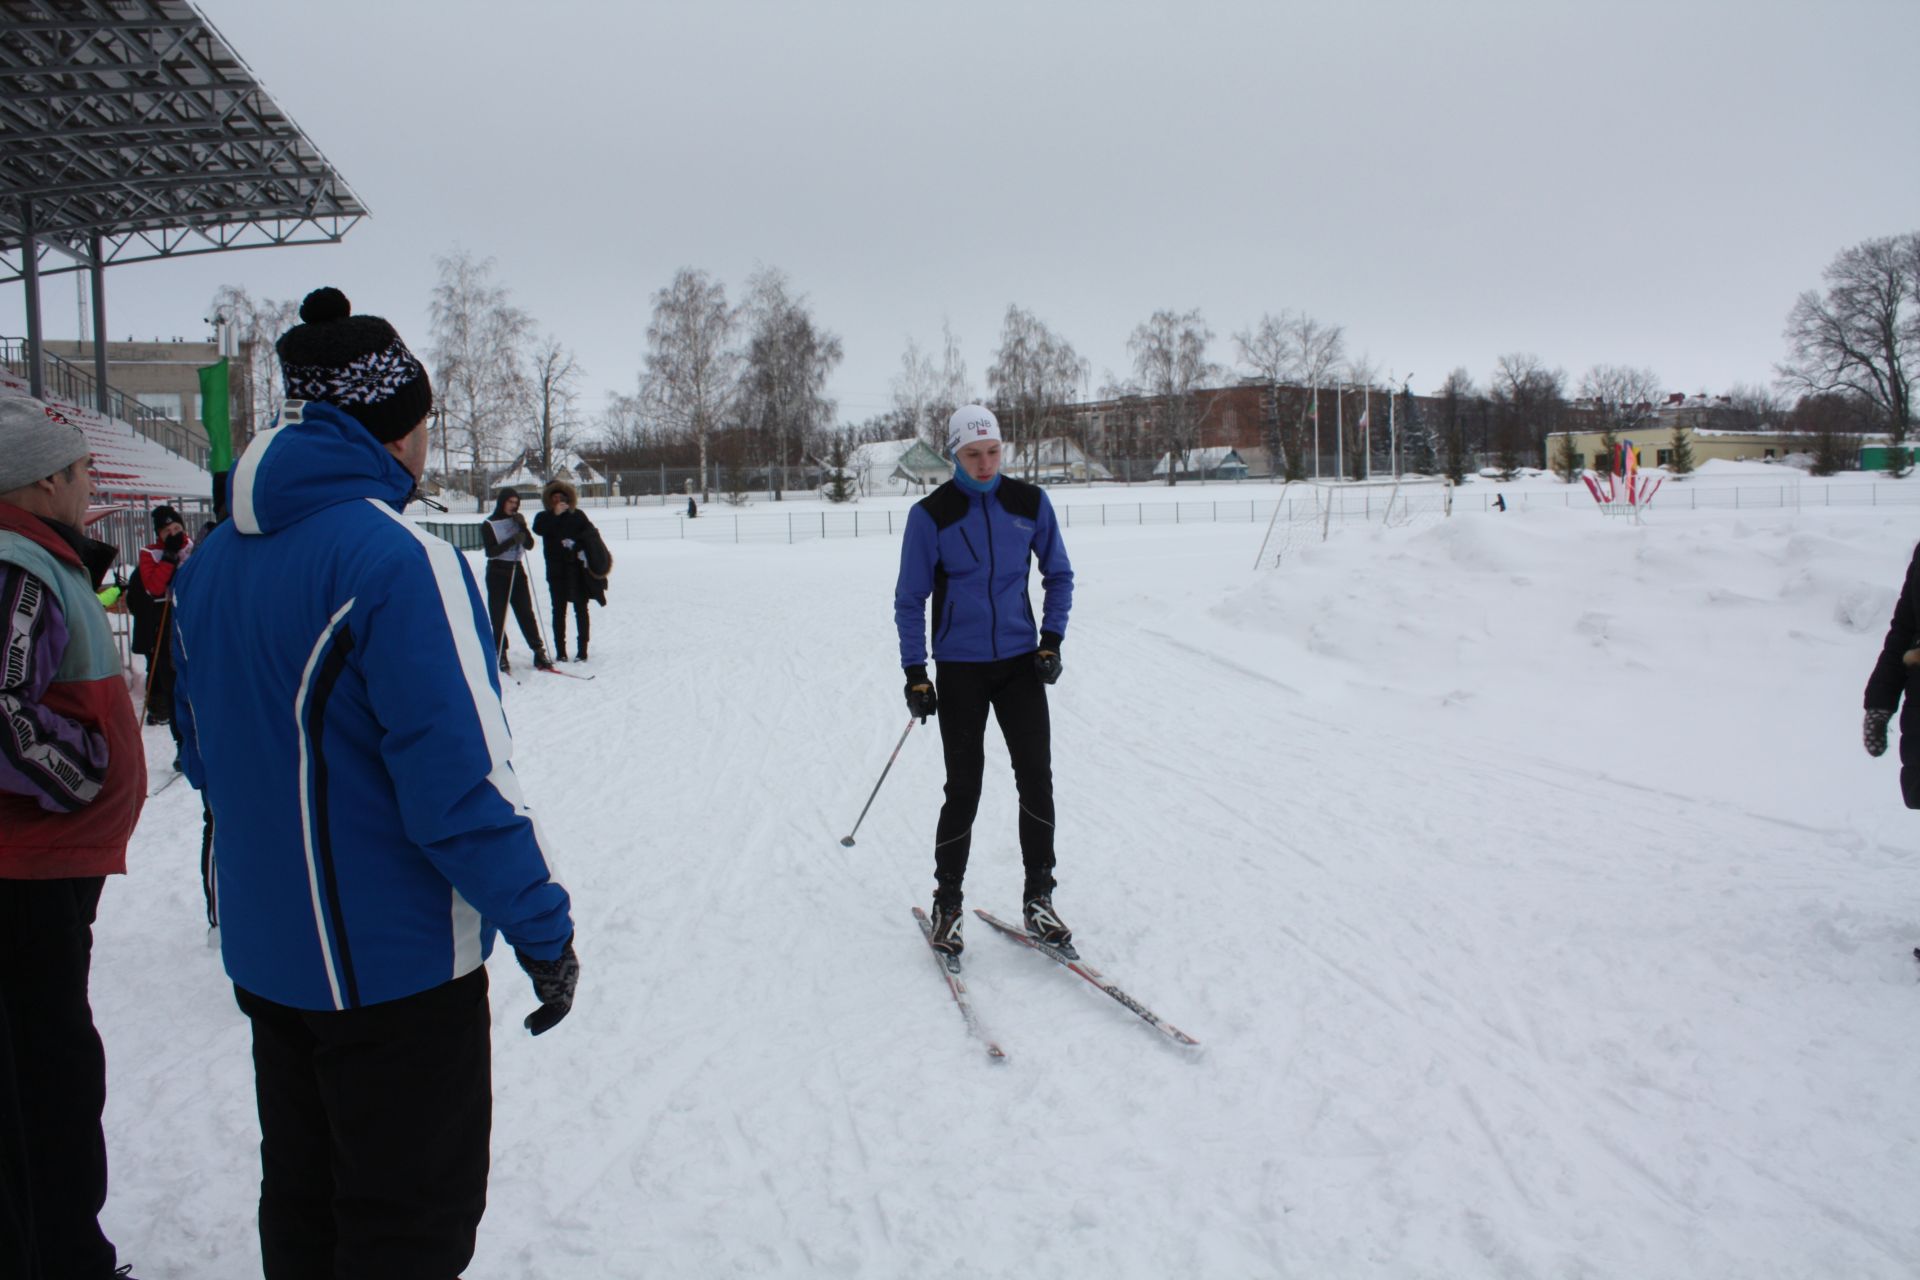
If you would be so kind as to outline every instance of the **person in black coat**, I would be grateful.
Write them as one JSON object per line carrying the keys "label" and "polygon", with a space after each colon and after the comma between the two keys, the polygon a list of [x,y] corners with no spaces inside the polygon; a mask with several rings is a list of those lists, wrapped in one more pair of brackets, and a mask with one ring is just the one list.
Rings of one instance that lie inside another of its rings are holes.
{"label": "person in black coat", "polygon": [[536,668],[551,667],[533,610],[524,556],[536,543],[520,510],[520,498],[513,488],[503,488],[497,495],[495,508],[481,527],[486,560],[485,585],[495,653],[501,672],[510,671],[506,633],[506,615],[510,603],[525,642],[533,651]]}
{"label": "person in black coat", "polygon": [[554,655],[559,661],[568,661],[567,614],[570,606],[576,622],[577,641],[573,660],[586,661],[590,636],[589,600],[597,599],[604,604],[604,576],[592,572],[593,562],[610,563],[596,527],[578,507],[577,489],[565,479],[553,479],[542,489],[542,511],[535,516],[531,531],[542,539],[548,588],[552,608]]}
{"label": "person in black coat", "polygon": [[1908,808],[1920,809],[1920,710],[1914,694],[1920,677],[1920,546],[1916,548],[1906,574],[1880,654],[1869,677],[1864,694],[1863,742],[1869,755],[1877,757],[1886,752],[1888,724],[1896,708],[1900,711],[1900,784],[1904,801]]}

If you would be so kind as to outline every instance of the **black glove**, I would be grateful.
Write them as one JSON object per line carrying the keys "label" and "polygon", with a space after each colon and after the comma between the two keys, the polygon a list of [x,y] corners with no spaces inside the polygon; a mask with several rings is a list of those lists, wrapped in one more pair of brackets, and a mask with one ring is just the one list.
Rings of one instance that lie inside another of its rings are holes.
{"label": "black glove", "polygon": [[1887,710],[1870,709],[1865,712],[1863,727],[1863,743],[1868,754],[1873,757],[1879,757],[1887,750],[1888,726],[1892,712]]}
{"label": "black glove", "polygon": [[1034,667],[1039,679],[1045,684],[1051,685],[1057,682],[1063,669],[1059,651],[1063,637],[1051,632],[1043,632],[1041,636],[1041,646],[1034,656]]}
{"label": "black glove", "polygon": [[184,549],[186,542],[186,536],[183,531],[171,535],[164,539],[163,544],[164,549],[169,553],[170,557],[176,557]]}
{"label": "black glove", "polygon": [[937,696],[924,664],[906,668],[905,698],[911,715],[917,717],[923,725],[927,718],[937,713]]}
{"label": "black glove", "polygon": [[558,1024],[570,1010],[579,976],[579,965],[569,936],[560,956],[551,960],[536,959],[516,947],[515,954],[520,965],[529,976],[540,1007],[526,1017],[522,1023],[533,1035],[538,1036]]}

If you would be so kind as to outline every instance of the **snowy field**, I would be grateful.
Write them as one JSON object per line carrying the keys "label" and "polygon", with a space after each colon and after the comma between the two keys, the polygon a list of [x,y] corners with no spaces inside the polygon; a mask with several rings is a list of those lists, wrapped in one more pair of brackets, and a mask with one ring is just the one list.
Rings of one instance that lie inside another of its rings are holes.
{"label": "snowy field", "polygon": [[[935,725],[912,732],[852,849],[839,845],[906,721],[890,613],[897,538],[738,546],[643,537],[619,544],[611,607],[596,614],[591,683],[526,674],[505,690],[521,774],[574,894],[584,976],[572,1017],[538,1042],[519,1030],[532,996],[504,946],[494,957],[496,1103],[490,1204],[470,1277],[1527,1277],[1912,1277],[1920,1267],[1920,1155],[1919,818],[1899,804],[1895,762],[1860,750],[1860,694],[1920,527],[1920,506],[1749,511],[1656,509],[1643,526],[1601,519],[1586,504],[1341,529],[1271,570],[1253,571],[1259,524],[1071,528],[1077,600],[1053,704],[1062,909],[1089,960],[1204,1044],[1183,1053],[1077,979],[974,923],[966,959],[976,1006],[1011,1058],[994,1066],[966,1034],[908,911],[928,898],[941,773]],[[197,797],[181,782],[154,798],[98,926],[93,994],[110,1065],[111,1235],[142,1278],[257,1276],[253,1218],[258,1172],[248,1035],[200,919]],[[992,731],[969,903],[1012,914],[1020,884],[1011,779]],[[169,754],[162,731],[147,731],[157,782]]]}

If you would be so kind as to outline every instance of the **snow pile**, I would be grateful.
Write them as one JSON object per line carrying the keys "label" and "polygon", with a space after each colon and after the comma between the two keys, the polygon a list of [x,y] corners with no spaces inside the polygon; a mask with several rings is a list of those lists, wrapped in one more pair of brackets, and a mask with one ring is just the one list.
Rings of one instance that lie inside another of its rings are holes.
{"label": "snow pile", "polygon": [[[612,605],[595,620],[593,684],[526,674],[506,690],[521,775],[576,896],[584,977],[572,1019],[535,1043],[517,1025],[531,998],[507,954],[495,956],[496,1103],[491,1201],[472,1275],[505,1277],[760,1276],[1909,1276],[1920,1247],[1909,1191],[1919,1124],[1920,995],[1908,951],[1920,938],[1919,818],[1899,806],[1893,762],[1861,753],[1859,695],[1920,524],[1920,509],[1658,512],[1638,527],[1577,508],[1466,515],[1398,530],[1351,526],[1273,570],[1251,571],[1259,524],[1073,527],[1078,598],[1053,705],[1062,909],[1091,961],[1205,1046],[1184,1056],[1078,980],[975,924],[967,971],[979,1013],[1012,1057],[995,1068],[964,1031],[908,911],[927,896],[941,775],[936,725],[914,730],[851,850],[839,845],[905,723],[890,613],[896,539],[733,545],[640,538],[618,547]],[[213,1280],[258,1274],[252,1220],[258,1172],[246,1030],[198,926],[198,799],[181,783],[151,801],[131,862],[103,901],[93,990],[112,1071],[110,1229],[139,1275]],[[1020,882],[1006,753],[991,732],[970,900],[1008,915]]]}

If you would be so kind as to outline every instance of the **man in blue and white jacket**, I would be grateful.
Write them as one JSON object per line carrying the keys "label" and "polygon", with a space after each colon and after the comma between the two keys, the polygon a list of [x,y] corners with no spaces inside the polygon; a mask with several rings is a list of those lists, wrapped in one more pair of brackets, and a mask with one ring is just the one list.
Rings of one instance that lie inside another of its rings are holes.
{"label": "man in blue and white jacket", "polygon": [[[984,735],[989,709],[999,722],[1011,757],[1020,807],[1019,834],[1024,870],[1023,913],[1028,930],[1051,943],[1067,943],[1072,934],[1053,908],[1054,832],[1049,719],[1045,688],[1061,676],[1060,650],[1072,601],[1073,573],[1050,501],[1042,489],[1000,474],[1002,439],[996,417],[981,405],[968,405],[949,420],[948,451],[956,460],[955,476],[913,507],[908,517],[895,593],[895,615],[909,711],[923,721],[938,712],[947,778],[936,834],[932,940],[936,949],[955,955],[963,949],[961,915],[964,879],[984,768]],[[1027,589],[1031,562],[1041,569],[1043,613],[1037,627]],[[932,657],[937,666],[937,683],[927,677],[927,601],[932,596]]]}
{"label": "man in blue and white jacket", "polygon": [[486,614],[465,558],[400,515],[425,464],[431,391],[426,372],[384,319],[355,315],[338,290],[318,290],[303,303],[300,324],[278,341],[289,400],[278,425],[254,439],[232,473],[231,520],[214,531],[174,580],[176,700],[184,770],[213,810],[222,953],[240,1005],[252,1020],[263,1168],[259,1222],[266,1277],[401,1276],[453,1280],[469,1262],[485,1201],[491,1107],[490,1030],[485,963],[497,930],[513,945],[542,1005],[525,1023],[537,1036],[568,1013],[577,976],[568,893],[551,876],[545,846],[515,775]]}

